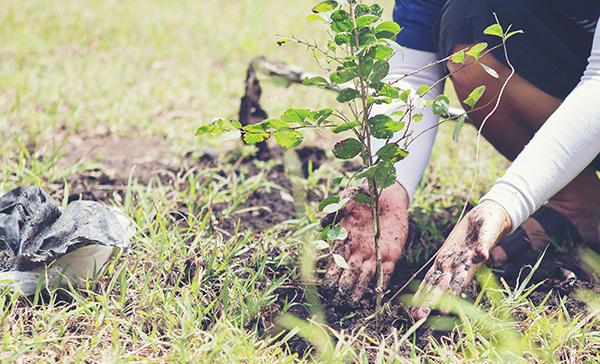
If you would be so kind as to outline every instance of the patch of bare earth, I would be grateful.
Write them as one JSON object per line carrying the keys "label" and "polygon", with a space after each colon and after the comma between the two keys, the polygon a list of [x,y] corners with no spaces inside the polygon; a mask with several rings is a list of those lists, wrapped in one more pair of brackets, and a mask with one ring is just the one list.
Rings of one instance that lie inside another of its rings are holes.
{"label": "patch of bare earth", "polygon": [[121,200],[129,180],[143,184],[147,184],[151,179],[157,177],[164,183],[170,183],[174,181],[178,172],[182,168],[178,166],[180,158],[172,150],[164,139],[156,137],[149,138],[134,136],[121,136],[109,134],[96,135],[72,136],[67,139],[61,149],[64,153],[58,162],[58,167],[66,167],[74,165],[91,166],[67,178],[67,182],[69,186],[69,200],[83,199],[100,201]]}

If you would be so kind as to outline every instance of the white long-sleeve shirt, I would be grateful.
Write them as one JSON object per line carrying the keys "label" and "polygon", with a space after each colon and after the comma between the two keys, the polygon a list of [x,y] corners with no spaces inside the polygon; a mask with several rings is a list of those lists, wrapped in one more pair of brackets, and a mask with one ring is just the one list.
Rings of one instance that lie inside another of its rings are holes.
{"label": "white long-sleeve shirt", "polygon": [[[428,163],[437,131],[438,116],[433,114],[430,107],[415,109],[414,114],[423,113],[423,119],[410,125],[413,137],[424,131],[430,129],[429,131],[424,133],[411,144],[408,150],[410,154],[404,159],[396,163],[397,180],[406,190],[411,201]],[[390,71],[384,81],[392,82],[426,65],[439,60],[436,53],[423,51],[407,48],[402,48],[396,44],[392,44],[394,55],[389,59]],[[445,75],[441,65],[436,65],[395,83],[394,86],[404,89],[411,89],[416,90],[422,85],[431,86]],[[371,111],[370,116],[381,114],[390,115],[407,104],[398,100],[391,104],[374,105]],[[443,92],[443,84],[441,83],[425,94],[423,100],[431,100]],[[385,140],[372,138],[371,147],[373,154],[385,144]],[[406,130],[402,130],[394,134],[393,140],[399,138]],[[410,98],[416,97],[413,93]]]}
{"label": "white long-sleeve shirt", "polygon": [[[496,201],[505,208],[511,219],[513,231],[543,204],[575,178],[600,152],[600,29],[596,29],[593,45],[588,66],[579,84],[544,124],[502,177],[482,199]],[[435,129],[430,133],[426,133],[412,144],[407,158],[396,164],[398,180],[412,197],[428,162],[435,135]],[[436,59],[435,53],[407,49],[403,49],[390,60],[390,71],[389,80],[397,79],[399,75],[408,73]],[[434,67],[404,80],[400,87],[418,88],[422,84],[430,84],[443,76],[441,68]],[[436,116],[425,110],[423,120],[414,125],[415,135],[421,131],[434,126],[439,120]],[[371,114],[392,113],[402,105],[399,104],[375,107]],[[384,141],[373,138],[372,147],[374,152],[381,147]],[[431,91],[428,95],[429,100],[441,93],[441,88]]]}
{"label": "white long-sleeve shirt", "polygon": [[511,218],[513,231],[542,205],[570,182],[589,165],[600,152],[600,26],[595,32],[593,45],[587,68],[579,84],[542,126],[505,173],[482,199],[496,201],[505,208]]}

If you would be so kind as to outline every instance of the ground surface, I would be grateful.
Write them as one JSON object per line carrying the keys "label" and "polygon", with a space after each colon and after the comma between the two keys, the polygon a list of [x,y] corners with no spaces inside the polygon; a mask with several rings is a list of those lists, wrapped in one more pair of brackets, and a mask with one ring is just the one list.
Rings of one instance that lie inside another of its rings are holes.
{"label": "ground surface", "polygon": [[[582,303],[581,292],[600,292],[596,286],[577,280],[565,280],[563,267],[573,269],[573,263],[548,256],[533,277],[516,269],[498,283],[484,275],[468,290],[467,301],[459,307],[459,319],[441,317],[416,328],[401,303],[393,302],[386,310],[384,330],[376,330],[370,318],[373,303],[367,298],[359,308],[344,307],[318,285],[324,262],[307,260],[304,247],[317,235],[316,201],[330,193],[326,181],[353,167],[324,161],[322,136],[312,135],[298,153],[273,150],[270,157],[254,162],[248,158],[254,150],[235,141],[199,140],[193,133],[200,124],[218,116],[236,117],[248,61],[261,54],[315,70],[310,57],[300,48],[276,46],[274,33],[302,34],[310,38],[319,34],[314,24],[305,22],[311,3],[267,0],[217,1],[68,1],[59,3],[47,1],[4,1],[0,7],[0,150],[0,188],[5,191],[19,185],[40,184],[58,200],[94,199],[121,207],[136,223],[138,230],[131,247],[115,261],[97,287],[86,291],[66,292],[33,302],[2,292],[0,362],[80,361],[91,362],[145,361],[172,362],[289,362],[314,359],[345,361],[531,361],[538,362],[599,360],[600,336],[595,306]],[[398,266],[392,287],[400,287],[440,245],[462,206],[473,174],[475,133],[467,127],[458,144],[451,141],[451,125],[440,129],[430,169],[413,202],[411,236],[405,256]],[[273,116],[292,106],[324,107],[334,96],[297,87],[284,88],[263,81],[263,108]],[[481,152],[482,168],[472,204],[508,164],[486,144]],[[317,275],[303,278],[302,267],[316,264]],[[575,254],[557,254],[564,259]]]}

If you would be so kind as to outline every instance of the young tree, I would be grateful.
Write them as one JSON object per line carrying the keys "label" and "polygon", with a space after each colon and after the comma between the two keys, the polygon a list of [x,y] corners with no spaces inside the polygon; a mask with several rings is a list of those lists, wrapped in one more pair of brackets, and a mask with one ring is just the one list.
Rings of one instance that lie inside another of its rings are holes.
{"label": "young tree", "polygon": [[[304,85],[339,90],[336,106],[319,110],[300,108],[289,109],[278,118],[244,126],[237,120],[221,118],[199,128],[196,134],[238,132],[247,144],[257,144],[272,138],[284,148],[295,148],[303,142],[303,131],[310,129],[320,129],[343,135],[343,139],[333,146],[334,157],[345,160],[360,157],[362,167],[349,178],[335,180],[338,184],[348,187],[357,183],[364,183],[366,192],[357,193],[352,197],[358,202],[370,205],[373,217],[374,243],[377,263],[376,268],[376,320],[378,326],[381,321],[383,290],[383,274],[380,247],[380,213],[379,198],[382,190],[396,181],[396,171],[394,164],[408,155],[407,147],[417,136],[412,135],[411,125],[419,121],[423,115],[417,111],[430,106],[434,114],[444,118],[440,123],[456,118],[454,139],[457,139],[468,112],[472,111],[485,91],[485,86],[476,87],[464,102],[470,111],[450,117],[448,112],[449,98],[443,94],[430,101],[425,101],[422,97],[436,85],[444,81],[449,75],[437,81],[432,85],[421,85],[417,90],[395,87],[398,81],[442,62],[450,61],[465,65],[479,64],[493,77],[498,77],[495,71],[479,62],[481,56],[498,47],[504,46],[505,40],[516,32],[506,33],[499,24],[493,24],[484,33],[500,37],[503,42],[489,49],[487,43],[479,43],[432,64],[426,65],[412,73],[390,82],[383,82],[390,69],[389,60],[394,51],[390,44],[402,29],[395,22],[382,20],[383,8],[377,4],[367,5],[358,0],[325,0],[314,6],[307,20],[325,23],[330,29],[328,42],[323,46],[292,36],[283,37],[277,44],[292,42],[306,46],[313,54],[318,63],[329,75],[304,78]],[[345,240],[347,233],[344,228],[337,224],[338,220],[335,216],[321,234],[325,239],[316,243],[318,249],[329,249],[330,244],[324,241]],[[320,209],[327,214],[336,214],[343,209],[348,200],[335,195],[326,198],[320,204]],[[372,115],[371,111],[374,104],[387,104],[400,101],[402,106],[392,115],[378,114]],[[384,139],[386,144],[374,152],[371,147],[371,138]],[[334,262],[344,269],[348,267],[342,256],[330,252]],[[398,131],[400,136],[393,138]]]}

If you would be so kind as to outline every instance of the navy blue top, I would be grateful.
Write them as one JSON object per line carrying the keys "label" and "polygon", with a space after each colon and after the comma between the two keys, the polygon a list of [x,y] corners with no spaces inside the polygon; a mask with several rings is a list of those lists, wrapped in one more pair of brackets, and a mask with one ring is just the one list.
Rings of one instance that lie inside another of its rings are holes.
{"label": "navy blue top", "polygon": [[[401,45],[414,49],[432,52],[437,51],[433,43],[432,32],[435,23],[444,5],[448,0],[396,0],[393,13],[393,17],[394,21],[402,26],[402,30],[397,37],[397,42]],[[596,0],[555,0],[558,7],[564,14],[573,20],[586,30],[593,32],[596,26],[598,13],[600,12],[600,1]]]}
{"label": "navy blue top", "polygon": [[396,0],[393,13],[393,17],[394,21],[402,26],[402,30],[397,37],[397,42],[401,45],[414,49],[433,52],[435,51],[432,35],[432,30],[436,20],[446,0]]}

